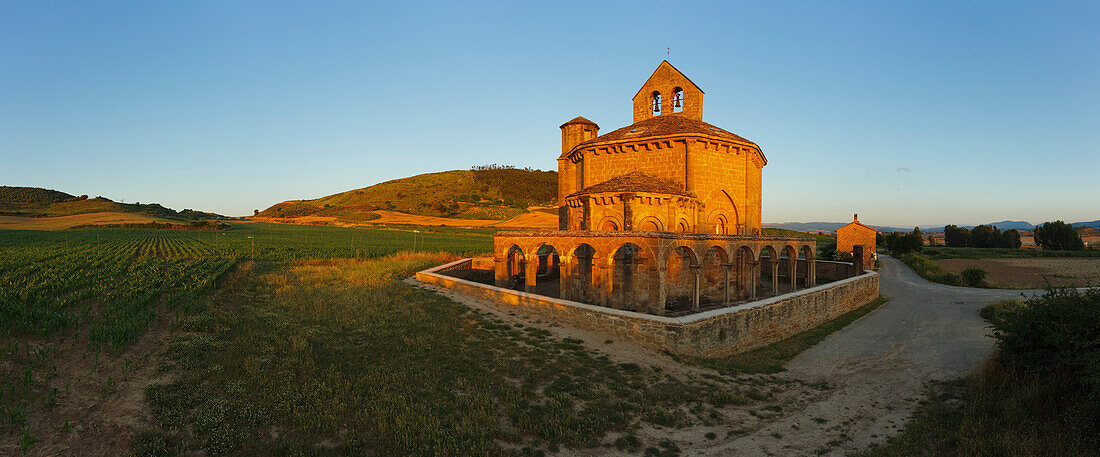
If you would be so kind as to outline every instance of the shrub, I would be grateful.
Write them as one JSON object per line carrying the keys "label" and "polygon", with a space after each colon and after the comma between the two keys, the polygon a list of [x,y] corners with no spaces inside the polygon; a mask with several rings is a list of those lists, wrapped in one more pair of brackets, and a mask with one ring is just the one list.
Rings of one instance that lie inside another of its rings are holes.
{"label": "shrub", "polygon": [[999,352],[999,359],[1007,368],[1024,375],[1031,375],[1061,391],[1059,396],[1078,400],[1066,402],[1074,411],[1067,411],[1067,417],[1074,417],[1093,437],[1100,436],[1100,393],[1100,299],[1100,287],[1082,292],[1074,289],[1051,289],[1041,296],[1028,299],[1024,304],[1013,309],[999,311],[1000,322],[992,322]]}
{"label": "shrub", "polygon": [[972,287],[980,287],[985,285],[985,280],[988,275],[988,272],[981,268],[972,266],[965,269],[959,275],[965,285]]}
{"label": "shrub", "polygon": [[998,324],[1002,323],[1020,310],[1024,306],[1026,306],[1024,302],[1020,300],[1009,299],[999,301],[986,306],[981,309],[979,314],[984,319],[994,324]]}

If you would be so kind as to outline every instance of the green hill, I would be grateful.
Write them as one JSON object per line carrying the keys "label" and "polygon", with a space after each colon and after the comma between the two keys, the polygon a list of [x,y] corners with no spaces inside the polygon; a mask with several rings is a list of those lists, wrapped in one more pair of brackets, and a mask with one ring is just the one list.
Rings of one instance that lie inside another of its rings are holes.
{"label": "green hill", "polygon": [[284,218],[311,216],[332,216],[342,221],[353,222],[377,218],[376,210],[389,210],[417,215],[474,219],[506,219],[525,212],[529,206],[552,205],[557,196],[557,172],[494,166],[424,174],[389,181],[363,188],[311,200],[298,200],[279,203],[259,213],[260,216]]}
{"label": "green hill", "polygon": [[163,218],[183,220],[200,220],[226,218],[220,215],[188,209],[177,211],[164,207],[159,204],[121,203],[102,197],[89,198],[87,195],[75,196],[55,190],[31,187],[0,186],[0,215],[35,217],[67,216],[72,215],[102,212],[138,213]]}

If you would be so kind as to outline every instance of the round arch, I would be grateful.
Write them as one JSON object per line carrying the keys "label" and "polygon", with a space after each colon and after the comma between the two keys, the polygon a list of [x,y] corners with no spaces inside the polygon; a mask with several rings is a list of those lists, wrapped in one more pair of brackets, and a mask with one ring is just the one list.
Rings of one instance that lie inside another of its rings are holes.
{"label": "round arch", "polygon": [[686,233],[691,231],[691,227],[687,220],[683,218],[680,218],[677,224],[676,231],[682,233]]}
{"label": "round arch", "polygon": [[606,216],[599,222],[598,226],[598,231],[620,231],[623,226],[617,217],[611,216]]}
{"label": "round arch", "polygon": [[513,244],[507,251],[506,269],[507,285],[508,288],[514,288],[518,287],[522,288],[524,284],[523,280],[525,273],[526,257],[522,248],[518,244]]}
{"label": "round arch", "polygon": [[664,231],[663,223],[658,218],[651,216],[647,216],[639,221],[638,227],[639,231]]}
{"label": "round arch", "polygon": [[706,222],[713,228],[718,217],[723,217],[727,232],[726,234],[739,234],[737,231],[741,221],[740,220],[738,208],[730,194],[724,190],[720,189],[716,189],[708,194],[703,203],[708,210]]}
{"label": "round arch", "polygon": [[608,259],[610,266],[610,294],[608,298],[608,305],[618,309],[625,309],[645,312],[649,311],[649,290],[647,286],[652,282],[647,276],[649,269],[645,267],[650,263],[652,258],[642,246],[628,242],[621,245],[611,252]]}
{"label": "round arch", "polygon": [[565,286],[564,295],[568,296],[570,300],[587,303],[592,303],[594,299],[593,282],[594,261],[597,255],[596,251],[590,244],[582,243],[572,249],[568,256],[569,271],[561,273],[568,276]]}

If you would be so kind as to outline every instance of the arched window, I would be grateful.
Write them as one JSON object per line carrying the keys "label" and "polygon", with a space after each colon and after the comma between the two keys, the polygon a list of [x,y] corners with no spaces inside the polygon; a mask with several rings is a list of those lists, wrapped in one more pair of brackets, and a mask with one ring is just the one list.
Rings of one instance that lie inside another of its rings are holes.
{"label": "arched window", "polygon": [[674,113],[683,112],[683,91],[681,87],[677,87],[674,89],[673,110]]}
{"label": "arched window", "polygon": [[726,223],[725,219],[722,217],[718,217],[715,222],[715,234],[722,235],[727,234],[727,230]]}
{"label": "arched window", "polygon": [[651,101],[652,107],[652,111],[653,115],[660,115],[662,110],[661,103],[661,94],[657,91],[653,91]]}

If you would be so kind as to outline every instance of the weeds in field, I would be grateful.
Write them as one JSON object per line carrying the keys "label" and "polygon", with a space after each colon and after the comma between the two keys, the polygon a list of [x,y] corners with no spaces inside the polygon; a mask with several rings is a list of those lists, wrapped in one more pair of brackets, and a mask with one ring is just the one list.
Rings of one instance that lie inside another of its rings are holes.
{"label": "weeds in field", "polygon": [[[33,445],[30,437],[53,433],[30,430],[35,412],[57,406],[58,386],[69,381],[57,379],[56,339],[73,336],[86,345],[95,361],[89,376],[99,376],[100,395],[105,398],[116,392],[120,374],[100,373],[101,357],[115,357],[138,340],[158,318],[165,318],[175,328],[206,307],[208,294],[235,263],[251,255],[250,241],[257,240],[256,258],[284,262],[307,258],[371,258],[411,247],[414,242],[425,249],[470,253],[490,250],[491,238],[487,233],[440,229],[416,233],[406,230],[382,230],[283,226],[268,224],[235,224],[233,230],[205,232],[143,229],[85,229],[51,232],[0,230],[0,437]],[[134,368],[126,366],[121,376]]]}
{"label": "weeds in field", "polygon": [[[619,364],[586,348],[580,340],[554,338],[548,331],[526,326],[516,326],[475,311],[433,293],[409,286],[399,281],[419,269],[448,260],[446,255],[401,254],[370,261],[335,260],[299,262],[285,269],[259,263],[251,274],[257,279],[231,295],[218,298],[220,305],[188,320],[184,326],[190,333],[179,338],[166,353],[175,382],[149,386],[145,396],[161,429],[144,443],[204,450],[211,455],[312,453],[319,445],[336,454],[423,455],[507,455],[501,444],[531,449],[606,445],[639,450],[643,445],[628,436],[642,424],[675,428],[723,420],[716,407],[753,402],[735,380],[714,374],[715,379],[684,379],[635,364]],[[193,436],[169,431],[191,429]]]}

